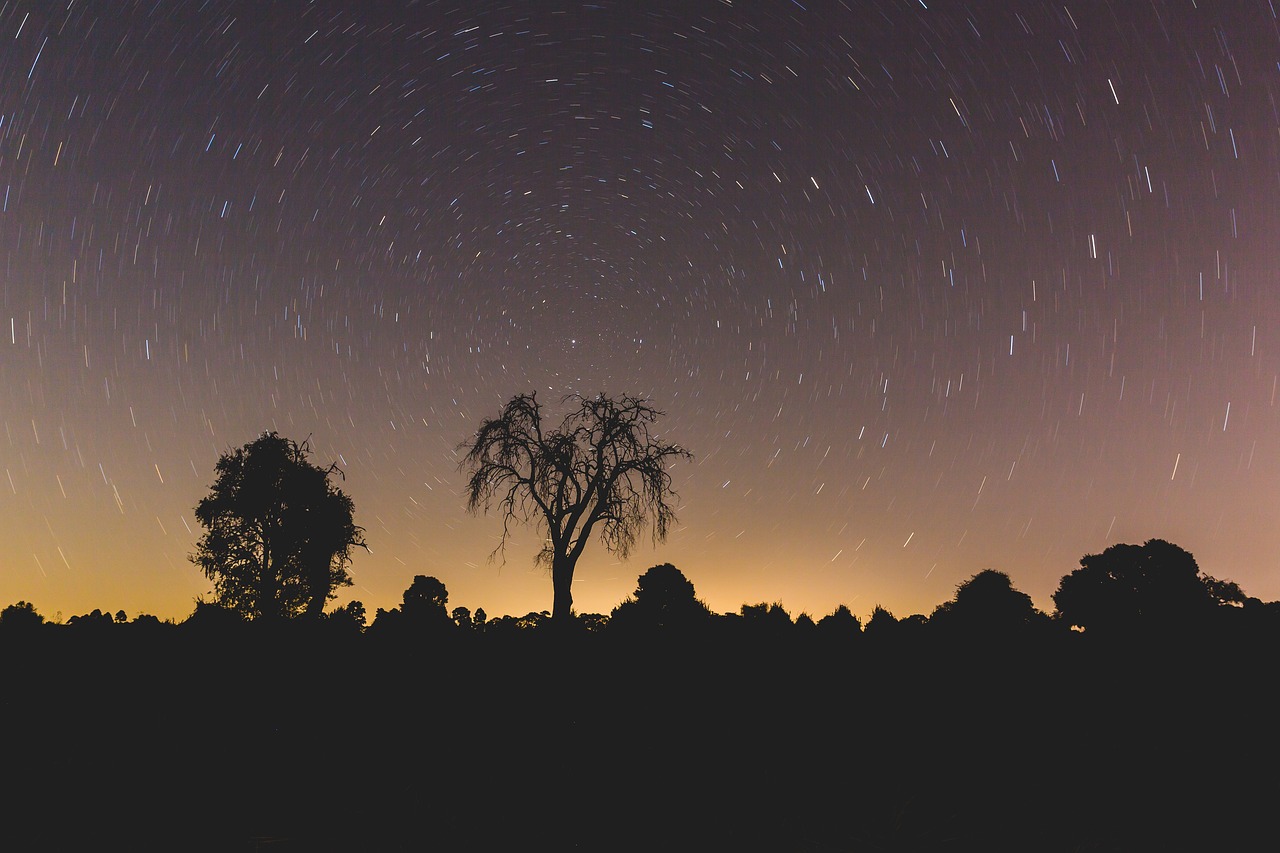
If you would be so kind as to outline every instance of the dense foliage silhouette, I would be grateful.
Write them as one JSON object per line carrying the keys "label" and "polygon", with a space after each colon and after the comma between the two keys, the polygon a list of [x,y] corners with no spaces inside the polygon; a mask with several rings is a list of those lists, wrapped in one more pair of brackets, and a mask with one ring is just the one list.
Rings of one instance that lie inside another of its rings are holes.
{"label": "dense foliage silhouette", "polygon": [[682,570],[664,563],[640,574],[635,592],[609,616],[588,613],[553,626],[548,613],[494,617],[448,605],[449,593],[439,578],[415,575],[398,606],[365,627],[364,605],[353,601],[316,620],[249,620],[234,609],[202,600],[180,624],[101,610],[51,622],[25,601],[0,609],[0,659],[6,669],[0,723],[8,733],[3,839],[12,849],[355,850],[478,849],[904,851],[1118,851],[1266,849],[1278,783],[1266,770],[1280,759],[1273,709],[1280,696],[1269,673],[1280,630],[1278,607],[1251,598],[1229,607],[1220,591],[1206,619],[1171,626],[1134,610],[1129,630],[1073,630],[1073,621],[1040,613],[1002,571],[979,571],[928,617],[876,608],[865,629],[845,605],[818,620],[789,614],[780,603],[744,604],[736,613],[711,614]]}
{"label": "dense foliage silhouette", "polygon": [[635,592],[610,613],[608,622],[612,629],[649,631],[654,630],[692,631],[704,628],[712,616],[710,610],[696,595],[694,586],[679,569],[669,563],[651,567],[639,577]]}
{"label": "dense foliage silhouette", "polygon": [[511,398],[496,418],[485,420],[471,439],[459,448],[465,452],[461,466],[470,474],[466,490],[468,511],[488,510],[495,502],[503,516],[503,533],[496,553],[504,548],[510,523],[535,521],[546,529],[545,545],[535,560],[550,569],[553,583],[553,617],[566,622],[572,615],[571,587],[576,564],[592,534],[598,532],[605,549],[621,558],[627,557],[643,528],[650,525],[655,543],[663,540],[675,518],[672,479],[667,467],[672,460],[693,458],[686,449],[659,438],[651,429],[662,413],[640,398],[571,395],[563,399],[571,408],[557,427],[544,423],[542,407],[532,392]]}
{"label": "dense foliage silhouette", "polygon": [[209,494],[196,505],[195,516],[205,529],[191,558],[214,584],[214,601],[248,618],[279,619],[306,615],[317,619],[337,588],[352,584],[348,569],[352,547],[364,546],[363,529],[354,523],[354,502],[331,482],[331,476],[342,473],[335,465],[323,469],[308,462],[309,448],[269,431],[248,444],[222,455],[216,465],[217,476]]}
{"label": "dense foliage silhouette", "polygon": [[1237,585],[1202,575],[1194,556],[1180,547],[1159,539],[1152,539],[1141,545],[1120,544],[1109,547],[1100,554],[1083,556],[1080,566],[1062,579],[1053,599],[1060,617],[1070,625],[1095,631],[1177,630],[1212,617],[1219,607],[1243,604],[1245,597]]}
{"label": "dense foliage silhouette", "polygon": [[953,599],[938,606],[930,617],[930,625],[963,636],[1013,640],[1030,629],[1046,627],[1048,617],[1036,609],[1030,597],[1014,588],[1010,577],[1003,572],[987,569],[975,575],[958,586]]}

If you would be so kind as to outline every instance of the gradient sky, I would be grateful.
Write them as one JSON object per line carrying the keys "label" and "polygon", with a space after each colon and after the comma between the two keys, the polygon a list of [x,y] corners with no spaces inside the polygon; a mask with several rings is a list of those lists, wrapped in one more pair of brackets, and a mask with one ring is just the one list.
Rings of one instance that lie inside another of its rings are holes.
{"label": "gradient sky", "polygon": [[200,532],[191,510],[211,485],[218,456],[269,429],[312,444],[316,463],[338,462],[373,553],[356,553],[349,598],[391,608],[417,573],[441,578],[454,605],[512,614],[551,608],[551,580],[532,565],[538,530],[513,537],[504,562],[489,563],[501,519],[466,516],[455,447],[514,394],[534,390],[552,407],[567,392],[645,395],[664,411],[663,434],[697,455],[673,472],[683,506],[669,541],[620,563],[593,543],[574,581],[577,610],[609,612],[655,562],[676,563],[717,612],[764,600],[819,616],[843,602],[864,617],[878,602],[899,615],[929,611],[980,569],[999,568],[1045,609],[1060,577],[1108,545],[1163,537],[1195,553],[1202,569],[1267,600],[1280,598],[1280,243],[1280,12],[1270,0],[1139,2],[720,0],[524,2],[7,1],[0,8],[0,605],[26,598],[48,616],[106,609],[181,619],[212,586],[187,559]]}

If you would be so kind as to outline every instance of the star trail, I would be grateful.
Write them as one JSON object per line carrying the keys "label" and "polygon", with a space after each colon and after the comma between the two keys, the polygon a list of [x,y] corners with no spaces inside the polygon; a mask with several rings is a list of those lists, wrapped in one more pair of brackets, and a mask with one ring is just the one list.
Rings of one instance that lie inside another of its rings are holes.
{"label": "star trail", "polygon": [[820,616],[842,602],[864,617],[878,602],[899,615],[929,611],[982,568],[1003,570],[1041,606],[1082,555],[1158,536],[1194,552],[1203,570],[1265,599],[1280,598],[1280,408],[1280,250],[1280,13],[1269,0],[955,3],[930,0],[476,2],[8,2],[0,3],[0,532],[0,605],[26,599],[47,615],[122,609],[181,619],[211,585],[189,561],[199,530],[191,509],[210,488],[218,455],[270,430],[311,443],[317,463],[337,462],[372,551],[355,555],[349,598],[391,608],[417,573],[438,576],[454,604],[517,615],[551,607],[550,579],[532,565],[540,532],[525,529],[508,544],[506,564],[489,562],[502,522],[465,514],[456,447],[517,392],[642,394],[667,413],[660,428],[697,457],[675,470],[681,521],[666,543],[619,563],[593,543],[575,576],[577,609],[609,612],[653,563],[676,563],[717,612],[762,600]]}

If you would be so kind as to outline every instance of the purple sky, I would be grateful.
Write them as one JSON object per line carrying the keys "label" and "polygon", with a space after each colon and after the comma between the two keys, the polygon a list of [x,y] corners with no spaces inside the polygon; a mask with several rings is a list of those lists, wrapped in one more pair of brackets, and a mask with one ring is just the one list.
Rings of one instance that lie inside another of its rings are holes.
{"label": "purple sky", "polygon": [[608,612],[650,564],[674,562],[718,612],[765,600],[819,616],[843,602],[864,617],[877,602],[900,615],[929,611],[981,568],[1002,569],[1044,609],[1060,577],[1109,544],[1165,538],[1195,553],[1203,570],[1265,599],[1280,599],[1280,287],[1280,105],[1280,34],[1269,0],[1222,2],[682,2],[25,2],[0,5],[0,534],[0,605],[26,598],[48,616],[109,609],[181,619],[210,584],[188,560],[199,530],[191,510],[212,484],[217,456],[269,429],[313,444],[316,463],[339,462],[373,553],[355,556],[351,599],[392,607],[417,573],[441,578],[453,604],[513,615],[551,607],[551,580],[532,565],[540,532],[515,536],[505,565],[487,562],[501,521],[466,516],[454,448],[516,392],[553,402],[566,392],[646,395],[665,412],[663,434],[697,454],[674,472],[684,508],[668,542],[619,564],[595,543],[578,569],[577,609]]}

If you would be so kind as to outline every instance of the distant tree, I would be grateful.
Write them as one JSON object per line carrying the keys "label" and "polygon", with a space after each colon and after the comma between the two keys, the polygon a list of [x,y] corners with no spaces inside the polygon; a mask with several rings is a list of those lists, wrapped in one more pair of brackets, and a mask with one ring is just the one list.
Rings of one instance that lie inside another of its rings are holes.
{"label": "distant tree", "polygon": [[862,627],[858,619],[847,606],[841,604],[830,614],[821,618],[817,623],[818,634],[829,641],[844,642],[858,638],[862,631]]}
{"label": "distant tree", "polygon": [[403,594],[401,606],[389,610],[377,609],[374,622],[369,629],[374,635],[409,636],[437,635],[445,633],[455,627],[447,608],[448,592],[444,583],[432,576],[416,575],[410,585]]}
{"label": "distant tree", "polygon": [[611,615],[595,613],[588,614],[579,614],[576,621],[579,627],[584,633],[600,633],[608,629],[611,622]]}
{"label": "distant tree", "polygon": [[404,594],[401,607],[406,625],[410,631],[442,634],[455,627],[447,609],[448,592],[444,583],[432,576],[417,575]]}
{"label": "distant tree", "polygon": [[353,547],[365,545],[362,529],[354,523],[354,502],[329,480],[342,472],[334,464],[324,469],[308,462],[309,447],[269,432],[240,448],[222,455],[216,466],[217,476],[209,495],[196,504],[195,515],[205,530],[191,559],[214,584],[214,601],[248,618],[279,619],[305,615],[318,618],[337,588],[353,583],[348,568]]}
{"label": "distant tree", "polygon": [[195,603],[195,608],[192,614],[183,621],[183,626],[201,631],[222,631],[243,624],[245,620],[242,614],[231,608],[213,601],[207,601],[198,596]]}
{"label": "distant tree", "polygon": [[1047,619],[1035,606],[1030,597],[1014,588],[1008,574],[988,568],[958,585],[954,599],[938,606],[930,617],[930,624],[938,628],[974,635],[1002,635],[1025,629]]}
{"label": "distant tree", "polygon": [[115,624],[115,619],[108,613],[103,613],[101,609],[95,608],[91,613],[80,615],[74,615],[68,619],[67,626],[82,629],[95,629]]}
{"label": "distant tree", "polygon": [[452,610],[450,615],[453,622],[458,628],[464,631],[472,631],[474,628],[474,623],[472,615],[469,609],[465,607],[457,607]]}
{"label": "distant tree", "polygon": [[391,635],[398,636],[404,625],[403,613],[400,607],[396,607],[389,610],[382,608],[377,608],[373,622],[368,626],[368,634],[375,636],[382,636]]}
{"label": "distant tree", "polygon": [[557,427],[544,424],[542,407],[532,392],[511,398],[496,418],[485,420],[472,438],[458,448],[465,452],[460,467],[470,472],[466,489],[468,511],[487,510],[496,502],[503,516],[503,532],[495,554],[504,550],[511,521],[535,522],[545,528],[546,538],[535,562],[550,568],[553,586],[553,618],[567,622],[572,616],[571,585],[577,563],[592,534],[598,531],[607,551],[626,559],[645,525],[651,526],[654,542],[663,540],[675,519],[670,461],[692,458],[686,449],[658,438],[650,429],[662,412],[637,397],[566,396],[572,408]]}
{"label": "distant tree", "polygon": [[742,604],[740,611],[743,626],[752,633],[758,635],[772,635],[777,636],[789,634],[794,625],[792,618],[779,602],[769,604],[762,602],[757,604]]}
{"label": "distant tree", "polygon": [[44,616],[38,613],[33,604],[24,600],[7,606],[0,612],[0,627],[19,630],[28,629],[42,625],[45,621]]}
{"label": "distant tree", "polygon": [[114,618],[116,623],[124,623],[128,621],[128,618],[126,613],[123,609],[119,609],[116,614]]}
{"label": "distant tree", "polygon": [[1059,618],[1069,625],[1087,630],[1124,631],[1144,628],[1172,628],[1213,614],[1219,607],[1243,603],[1244,597],[1238,586],[1202,575],[1192,554],[1164,540],[1152,539],[1142,545],[1120,544],[1109,547],[1102,553],[1083,557],[1079,568],[1062,578],[1053,598]]}
{"label": "distant tree", "polygon": [[402,609],[406,616],[414,621],[439,620],[448,620],[447,610],[448,592],[444,583],[431,576],[417,575],[403,594]]}
{"label": "distant tree", "polygon": [[359,633],[365,629],[367,618],[366,610],[364,604],[358,600],[354,600],[335,609],[326,616],[326,620],[332,624]]}
{"label": "distant tree", "polygon": [[898,626],[899,620],[889,611],[880,605],[876,605],[866,625],[865,632],[868,637],[876,638],[889,637],[894,634]]}
{"label": "distant tree", "polygon": [[144,613],[136,616],[129,624],[143,630],[156,630],[165,627],[172,627],[174,623],[168,622],[163,622],[157,617],[153,615]]}
{"label": "distant tree", "polygon": [[697,598],[694,586],[679,569],[670,564],[662,564],[650,568],[638,578],[636,591],[615,608],[610,617],[610,623],[614,628],[633,629],[691,628],[706,624],[712,614],[706,605]]}
{"label": "distant tree", "polygon": [[487,620],[484,631],[487,635],[499,638],[511,638],[537,631],[545,626],[551,618],[547,611],[530,612],[521,617],[506,615]]}

